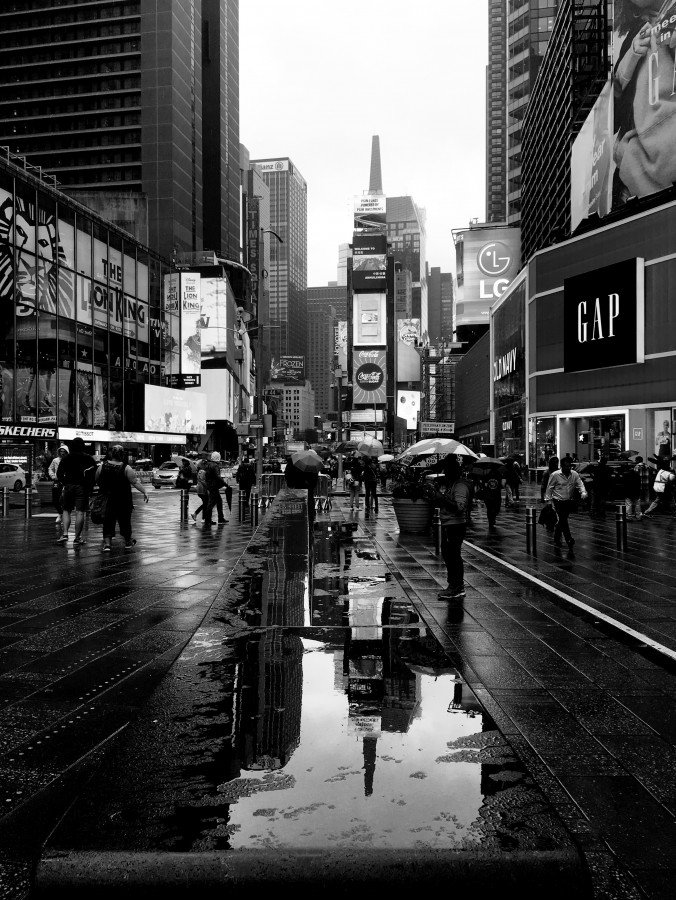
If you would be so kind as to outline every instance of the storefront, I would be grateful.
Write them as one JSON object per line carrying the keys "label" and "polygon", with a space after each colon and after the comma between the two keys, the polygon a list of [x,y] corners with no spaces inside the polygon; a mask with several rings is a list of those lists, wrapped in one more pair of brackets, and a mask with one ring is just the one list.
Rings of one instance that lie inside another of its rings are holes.
{"label": "storefront", "polygon": [[491,310],[492,409],[491,424],[491,440],[497,457],[515,455],[523,465],[527,460],[526,403],[526,350],[525,335],[526,273],[522,272],[512,285],[509,291]]}
{"label": "storefront", "polygon": [[[676,307],[673,302],[673,286],[676,282],[676,255],[673,238],[676,204],[672,203],[611,224],[536,253],[527,266],[527,369],[528,455],[530,468],[544,468],[552,455],[570,455],[582,461],[616,457],[633,450],[648,459],[658,456],[672,457],[676,411]],[[496,317],[495,323],[504,346],[503,324]]]}

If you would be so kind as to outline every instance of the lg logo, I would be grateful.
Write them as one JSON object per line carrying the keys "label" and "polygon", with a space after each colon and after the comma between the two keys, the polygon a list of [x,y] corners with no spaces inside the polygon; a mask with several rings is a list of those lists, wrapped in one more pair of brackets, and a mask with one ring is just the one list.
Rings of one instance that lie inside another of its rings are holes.
{"label": "lg logo", "polygon": [[489,284],[485,279],[480,279],[480,299],[495,299],[501,297],[509,285],[509,279],[498,277],[507,271],[511,264],[511,257],[508,246],[495,240],[484,245],[477,254],[477,263],[482,273],[490,278],[495,280]]}

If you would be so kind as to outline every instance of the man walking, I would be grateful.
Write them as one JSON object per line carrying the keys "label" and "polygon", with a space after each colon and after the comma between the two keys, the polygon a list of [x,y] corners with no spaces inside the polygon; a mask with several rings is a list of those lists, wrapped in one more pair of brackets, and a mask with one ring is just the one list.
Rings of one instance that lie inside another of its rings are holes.
{"label": "man walking", "polygon": [[224,518],[222,501],[220,490],[223,481],[220,475],[221,454],[217,451],[213,451],[209,461],[201,464],[197,477],[202,479],[206,489],[206,501],[204,505],[203,518],[204,527],[209,527],[213,525],[212,513],[215,505],[217,512],[218,522],[221,526],[228,521]]}
{"label": "man walking", "polygon": [[660,458],[658,462],[659,467],[653,483],[653,489],[655,493],[655,498],[644,514],[645,518],[652,518],[656,509],[662,511],[669,512],[671,508],[674,485],[676,477],[670,466],[670,460],[667,458]]}
{"label": "man walking", "polygon": [[65,545],[68,541],[68,533],[71,521],[71,514],[75,510],[75,533],[73,546],[85,545],[86,540],[81,537],[91,490],[93,486],[97,465],[92,456],[85,452],[85,444],[83,438],[75,437],[71,444],[71,449],[60,462],[57,472],[57,478],[62,487],[61,501],[62,505],[62,533],[56,542]]}
{"label": "man walking", "polygon": [[572,503],[575,490],[579,491],[582,499],[587,499],[587,493],[578,472],[572,470],[572,461],[568,456],[561,460],[560,469],[550,475],[545,494],[545,502],[552,503],[557,516],[557,520],[554,530],[554,543],[560,547],[562,533],[571,550],[575,542],[571,534],[568,522],[568,518],[572,509]]}
{"label": "man walking", "polygon": [[378,513],[378,497],[377,492],[378,480],[377,463],[374,459],[367,457],[364,462],[365,514],[367,518],[371,512]]}
{"label": "man walking", "polygon": [[439,505],[441,520],[441,551],[447,570],[448,587],[439,594],[439,599],[461,599],[465,597],[464,576],[464,567],[461,551],[472,501],[472,484],[462,477],[462,468],[456,457],[450,454],[444,459],[443,468],[446,483],[445,491],[435,491],[435,505]]}

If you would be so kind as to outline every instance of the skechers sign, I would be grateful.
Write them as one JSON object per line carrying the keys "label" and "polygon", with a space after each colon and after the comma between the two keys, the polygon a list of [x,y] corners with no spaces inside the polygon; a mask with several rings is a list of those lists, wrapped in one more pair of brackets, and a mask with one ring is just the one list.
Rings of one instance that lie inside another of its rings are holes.
{"label": "skechers sign", "polygon": [[644,259],[634,258],[564,280],[564,371],[569,372],[604,368],[644,362]]}

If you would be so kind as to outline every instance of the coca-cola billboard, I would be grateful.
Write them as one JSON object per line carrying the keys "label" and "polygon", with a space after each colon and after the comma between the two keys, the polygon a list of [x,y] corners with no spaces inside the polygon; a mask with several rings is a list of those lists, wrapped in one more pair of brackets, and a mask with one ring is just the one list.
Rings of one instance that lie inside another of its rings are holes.
{"label": "coca-cola billboard", "polygon": [[386,402],[386,352],[383,348],[376,349],[362,349],[353,352],[353,402],[357,404],[366,404],[370,405]]}

